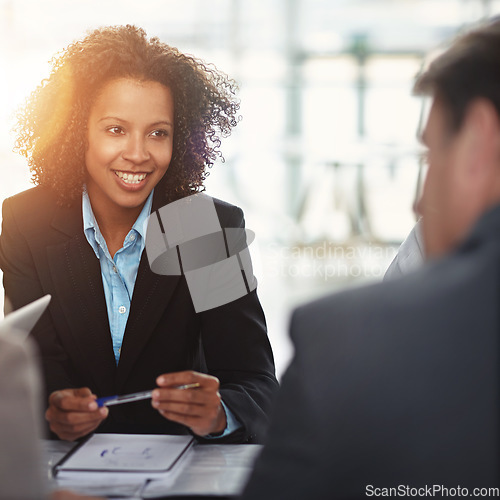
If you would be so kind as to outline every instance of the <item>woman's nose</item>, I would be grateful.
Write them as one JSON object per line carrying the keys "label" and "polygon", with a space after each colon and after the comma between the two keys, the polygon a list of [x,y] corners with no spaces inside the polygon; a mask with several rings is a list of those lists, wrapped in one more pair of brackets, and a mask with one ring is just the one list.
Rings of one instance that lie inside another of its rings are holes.
{"label": "woman's nose", "polygon": [[130,135],[127,141],[125,148],[123,152],[123,158],[136,163],[142,163],[148,160],[150,157],[145,138],[138,135]]}

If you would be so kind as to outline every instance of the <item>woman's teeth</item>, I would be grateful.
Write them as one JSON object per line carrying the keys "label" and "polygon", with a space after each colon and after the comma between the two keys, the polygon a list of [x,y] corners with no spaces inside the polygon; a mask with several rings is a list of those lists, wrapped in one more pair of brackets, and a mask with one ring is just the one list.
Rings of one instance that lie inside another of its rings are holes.
{"label": "woman's teeth", "polygon": [[132,184],[137,184],[144,180],[146,178],[147,174],[133,174],[124,172],[116,171],[115,170],[115,174],[122,180],[127,183]]}

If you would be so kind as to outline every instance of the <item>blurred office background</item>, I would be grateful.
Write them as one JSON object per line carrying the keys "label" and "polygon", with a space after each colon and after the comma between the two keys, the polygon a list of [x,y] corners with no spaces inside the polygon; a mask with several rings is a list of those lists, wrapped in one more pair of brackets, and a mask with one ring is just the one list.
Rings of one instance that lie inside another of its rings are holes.
{"label": "blurred office background", "polygon": [[256,232],[256,240],[251,244],[261,300],[268,320],[269,332],[280,376],[292,355],[286,329],[293,306],[332,291],[381,279],[398,247],[415,222],[412,206],[419,178],[419,147],[416,136],[423,109],[423,101],[411,95],[412,83],[430,49],[436,49],[462,29],[500,12],[500,0],[208,0],[0,0],[0,200],[30,186],[29,175],[25,160],[12,152],[14,139],[11,132],[16,108],[47,73],[52,55],[93,28],[104,25],[129,23],[143,27],[149,34],[213,64],[239,82],[242,120],[231,137],[224,141],[222,147],[226,162],[215,165],[206,184],[208,193],[243,207],[249,228]]}

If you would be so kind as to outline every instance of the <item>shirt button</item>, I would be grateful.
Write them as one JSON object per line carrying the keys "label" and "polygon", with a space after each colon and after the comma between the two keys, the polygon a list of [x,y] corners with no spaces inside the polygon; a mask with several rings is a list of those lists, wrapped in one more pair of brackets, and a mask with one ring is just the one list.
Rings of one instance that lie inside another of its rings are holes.
{"label": "shirt button", "polygon": [[113,266],[113,270],[116,274],[118,271],[116,266]]}
{"label": "shirt button", "polygon": [[131,240],[129,241],[134,241],[136,237],[135,234],[131,234],[129,238]]}
{"label": "shirt button", "polygon": [[124,306],[120,306],[118,310],[120,314],[124,314],[126,311],[126,307]]}

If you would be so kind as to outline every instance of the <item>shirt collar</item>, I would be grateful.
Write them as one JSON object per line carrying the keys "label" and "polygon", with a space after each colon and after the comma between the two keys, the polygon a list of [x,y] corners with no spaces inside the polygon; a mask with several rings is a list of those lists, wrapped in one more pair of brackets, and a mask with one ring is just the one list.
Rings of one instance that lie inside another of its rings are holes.
{"label": "shirt collar", "polygon": [[135,230],[141,237],[143,242],[145,240],[146,232],[146,228],[147,224],[146,223],[151,212],[154,188],[148,197],[145,203],[141,212],[133,225],[132,230]]}
{"label": "shirt collar", "polygon": [[[101,233],[93,212],[88,194],[85,188],[82,195],[82,207],[83,225],[84,233],[89,243],[93,249],[97,257],[99,258],[99,246],[106,249],[105,241]],[[141,238],[141,245],[145,246],[145,241],[146,223],[151,211],[154,189],[153,189],[146,201],[140,213],[127,237],[127,239],[131,232],[137,232]]]}

